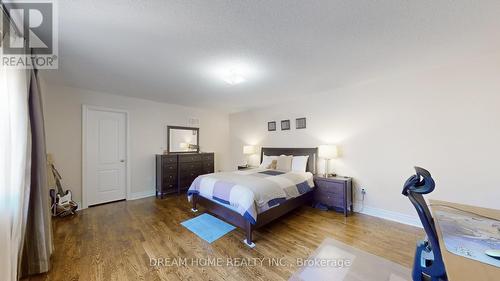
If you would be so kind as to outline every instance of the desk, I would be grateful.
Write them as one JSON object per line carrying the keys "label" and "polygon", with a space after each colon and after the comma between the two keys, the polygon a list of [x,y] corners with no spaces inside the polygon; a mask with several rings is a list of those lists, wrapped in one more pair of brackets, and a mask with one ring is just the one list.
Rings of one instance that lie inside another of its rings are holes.
{"label": "desk", "polygon": [[[453,254],[446,249],[438,222],[435,223],[440,246],[448,278],[449,281],[485,281],[500,280],[500,268],[496,267],[470,259]],[[437,205],[444,205],[475,213],[499,220],[500,220],[500,210],[489,209],[441,201],[435,200],[430,200],[430,206],[434,217],[435,216],[434,212],[438,210],[445,210],[447,209]]]}

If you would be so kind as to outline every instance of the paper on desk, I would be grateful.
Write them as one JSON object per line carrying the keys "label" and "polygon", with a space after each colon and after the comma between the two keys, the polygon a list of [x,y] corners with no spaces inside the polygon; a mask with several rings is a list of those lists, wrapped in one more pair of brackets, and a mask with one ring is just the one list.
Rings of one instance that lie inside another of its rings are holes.
{"label": "paper on desk", "polygon": [[450,209],[449,211],[439,210],[435,212],[435,219],[439,225],[445,246],[448,251],[454,254],[461,256],[494,266],[500,267],[500,260],[486,255],[485,251],[491,249],[500,249],[500,221],[479,216],[472,213],[464,212]]}

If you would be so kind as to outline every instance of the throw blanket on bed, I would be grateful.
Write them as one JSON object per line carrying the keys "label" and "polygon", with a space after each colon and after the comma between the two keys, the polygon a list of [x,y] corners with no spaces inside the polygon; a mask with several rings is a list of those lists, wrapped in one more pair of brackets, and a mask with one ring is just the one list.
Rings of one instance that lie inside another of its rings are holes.
{"label": "throw blanket on bed", "polygon": [[313,178],[312,173],[290,172],[280,172],[275,170],[255,169],[250,170],[229,172],[224,172],[205,175],[200,176],[195,179],[188,191],[188,199],[191,201],[193,194],[198,194],[203,197],[215,200],[221,203],[229,205],[239,212],[242,216],[253,224],[256,224],[257,214],[278,205],[286,200],[297,197],[308,192],[314,187]]}

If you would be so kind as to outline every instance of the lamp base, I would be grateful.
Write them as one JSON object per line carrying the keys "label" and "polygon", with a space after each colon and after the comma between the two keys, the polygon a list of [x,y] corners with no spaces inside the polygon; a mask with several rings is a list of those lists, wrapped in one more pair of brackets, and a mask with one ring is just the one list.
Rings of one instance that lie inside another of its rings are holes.
{"label": "lamp base", "polygon": [[327,174],[322,174],[322,176],[326,178],[335,177],[338,175],[334,173],[329,173]]}
{"label": "lamp base", "polygon": [[324,177],[327,178],[332,177],[336,177],[336,174],[334,173],[329,173],[329,160],[331,159],[325,159],[325,170]]}

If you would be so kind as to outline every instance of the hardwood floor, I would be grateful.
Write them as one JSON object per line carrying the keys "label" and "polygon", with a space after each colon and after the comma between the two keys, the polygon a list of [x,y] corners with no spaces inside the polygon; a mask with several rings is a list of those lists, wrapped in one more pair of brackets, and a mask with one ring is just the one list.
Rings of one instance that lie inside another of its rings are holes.
{"label": "hardwood floor", "polygon": [[[257,247],[253,249],[248,248],[240,241],[244,239],[244,233],[240,230],[233,231],[211,244],[207,243],[185,228],[179,223],[203,212],[201,205],[198,213],[192,214],[185,195],[158,200],[153,197],[133,201],[121,202],[98,206],[81,211],[74,217],[56,219],[54,223],[55,251],[52,258],[52,268],[49,273],[32,277],[29,280],[231,280],[287,280],[298,268],[295,264],[297,258],[307,258],[327,236],[408,267],[412,264],[416,241],[423,236],[423,231],[417,228],[359,214],[345,218],[339,213],[322,211],[305,206],[254,232],[254,239]],[[207,266],[192,264],[185,266],[150,266],[150,262],[168,261],[173,262],[175,257],[191,259],[212,257],[229,258],[269,258],[282,259],[287,266],[270,265],[229,267]]]}

